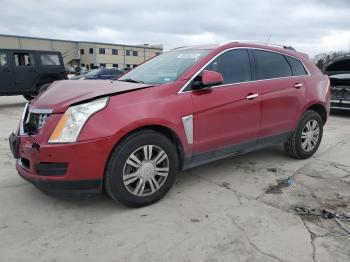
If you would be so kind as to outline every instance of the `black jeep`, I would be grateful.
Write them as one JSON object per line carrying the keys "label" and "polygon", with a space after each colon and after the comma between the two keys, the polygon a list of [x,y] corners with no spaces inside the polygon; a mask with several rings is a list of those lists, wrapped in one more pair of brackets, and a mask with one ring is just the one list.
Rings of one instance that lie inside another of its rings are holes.
{"label": "black jeep", "polygon": [[57,80],[67,79],[67,75],[65,71],[63,60],[60,52],[50,51],[15,50],[15,49],[0,49],[0,95],[23,95],[28,100],[32,99],[41,91],[47,88],[49,84]]}

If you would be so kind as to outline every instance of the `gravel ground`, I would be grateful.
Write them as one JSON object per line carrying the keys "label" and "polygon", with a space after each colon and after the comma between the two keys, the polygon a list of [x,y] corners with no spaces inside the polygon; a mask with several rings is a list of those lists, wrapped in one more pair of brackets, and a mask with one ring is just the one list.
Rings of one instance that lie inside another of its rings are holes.
{"label": "gravel ground", "polygon": [[[136,209],[130,209],[115,203],[105,195],[96,199],[74,200],[62,200],[45,195],[17,175],[9,149],[7,137],[17,128],[19,117],[25,102],[21,97],[0,97],[0,261],[130,261],[293,261],[297,262],[310,261],[324,262],[350,261],[350,236],[334,221],[312,216],[301,217],[292,210],[295,205],[305,205],[310,207],[332,209],[350,214],[350,112],[332,114],[325,128],[322,144],[315,156],[303,161],[291,159],[285,154],[281,145],[243,155],[222,160],[179,174],[176,184],[166,197],[152,206]],[[344,227],[350,227],[350,220],[341,220]]]}

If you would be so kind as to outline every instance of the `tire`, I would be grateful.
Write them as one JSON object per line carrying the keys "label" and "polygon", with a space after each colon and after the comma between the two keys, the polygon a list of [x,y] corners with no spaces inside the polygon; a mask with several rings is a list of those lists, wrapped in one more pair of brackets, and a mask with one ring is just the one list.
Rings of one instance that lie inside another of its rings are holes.
{"label": "tire", "polygon": [[52,83],[48,83],[41,85],[41,87],[39,88],[39,92],[38,93],[40,94],[46,91],[51,84]]}
{"label": "tire", "polygon": [[169,138],[158,132],[151,130],[142,130],[131,134],[122,140],[113,151],[108,162],[106,169],[104,182],[106,191],[111,198],[127,206],[134,207],[139,207],[149,205],[159,200],[167,193],[174,183],[178,169],[178,157],[176,148]]}
{"label": "tire", "polygon": [[316,112],[312,110],[307,110],[303,115],[300,121],[296,130],[293,134],[284,145],[285,150],[287,154],[294,158],[299,159],[306,159],[312,156],[317,150],[321,142],[323,133],[323,122],[321,116]]}
{"label": "tire", "polygon": [[27,94],[22,96],[27,100],[28,101],[29,101],[33,100],[36,96],[37,95],[31,94]]}

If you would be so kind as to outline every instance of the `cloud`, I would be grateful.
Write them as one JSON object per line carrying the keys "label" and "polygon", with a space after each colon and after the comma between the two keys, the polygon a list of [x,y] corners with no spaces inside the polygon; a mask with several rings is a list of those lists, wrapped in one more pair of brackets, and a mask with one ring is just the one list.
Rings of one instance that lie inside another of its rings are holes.
{"label": "cloud", "polygon": [[325,51],[350,48],[350,20],[348,16],[350,9],[350,2],[345,0],[328,1],[322,0],[268,0],[264,1],[220,0],[209,2],[194,0],[178,0],[174,1],[154,0],[143,1],[139,0],[119,1],[114,0],[84,1],[77,0],[73,1],[63,0],[50,1],[40,0],[0,0],[1,10],[0,22],[1,28],[0,33],[90,41],[136,44],[148,43],[163,44],[166,50],[177,46],[197,44],[219,43],[231,39],[243,39],[261,41],[266,41],[270,33],[272,42],[281,43],[294,46],[299,50],[313,55]]}

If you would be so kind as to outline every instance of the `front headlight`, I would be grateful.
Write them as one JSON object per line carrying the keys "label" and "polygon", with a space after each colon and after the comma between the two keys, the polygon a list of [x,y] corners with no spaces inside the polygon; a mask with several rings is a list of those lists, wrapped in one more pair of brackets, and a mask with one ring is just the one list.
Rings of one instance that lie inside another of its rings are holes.
{"label": "front headlight", "polygon": [[49,139],[49,143],[63,143],[76,142],[81,130],[86,122],[89,118],[91,116],[102,109],[106,106],[108,101],[108,97],[103,97],[105,98],[98,99],[87,103],[81,104],[75,106],[71,106],[64,114],[58,123],[54,130]]}

